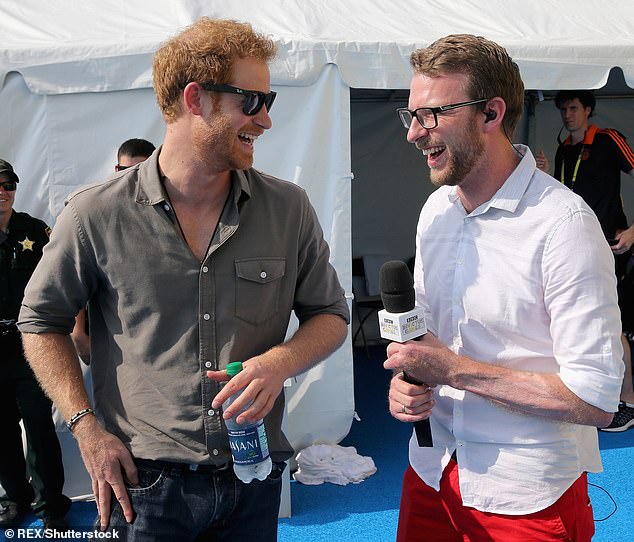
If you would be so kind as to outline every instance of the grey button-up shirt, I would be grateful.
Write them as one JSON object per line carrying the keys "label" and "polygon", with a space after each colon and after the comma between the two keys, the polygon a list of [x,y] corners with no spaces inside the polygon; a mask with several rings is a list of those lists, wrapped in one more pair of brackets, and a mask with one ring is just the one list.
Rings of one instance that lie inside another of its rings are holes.
{"label": "grey button-up shirt", "polygon": [[[301,322],[319,314],[337,314],[347,321],[349,317],[345,294],[329,261],[329,252],[314,210],[302,188],[253,170],[233,172],[231,193],[203,263],[197,260],[175,227],[175,217],[158,174],[158,150],[145,162],[118,175],[104,183],[74,193],[58,220],[44,255],[27,288],[18,325],[23,333],[70,333],[76,313],[89,302],[92,372],[96,408],[108,429],[124,441],[135,457],[195,463],[225,464],[230,456],[226,431],[220,412],[211,409],[211,401],[220,388],[206,377],[206,370],[224,368],[229,362],[245,360],[283,342],[292,310]],[[293,451],[281,431],[283,393],[265,421],[273,460],[288,458]]]}

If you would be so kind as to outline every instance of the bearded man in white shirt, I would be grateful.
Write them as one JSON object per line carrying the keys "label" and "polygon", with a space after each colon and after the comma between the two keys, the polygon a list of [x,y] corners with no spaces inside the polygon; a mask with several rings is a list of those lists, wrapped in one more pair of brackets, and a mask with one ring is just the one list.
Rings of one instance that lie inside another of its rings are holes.
{"label": "bearded man in white shirt", "polygon": [[[430,418],[433,446],[420,448],[415,437],[410,442],[410,465],[404,477],[397,541],[431,540],[554,541],[564,534],[572,541],[590,541],[595,529],[588,497],[586,472],[598,472],[602,469],[596,428],[609,425],[618,406],[623,371],[620,320],[610,251],[595,215],[584,201],[538,168],[528,147],[510,143],[522,111],[524,89],[518,67],[502,47],[481,37],[453,34],[411,54],[413,73],[408,107],[398,110],[408,138],[426,157],[433,183],[439,186],[423,207],[417,229],[415,283],[417,305],[424,308],[429,332],[419,340],[389,344],[385,368],[395,370],[388,397],[391,415],[406,423]],[[403,378],[404,371],[412,379],[426,384],[410,384]]]}

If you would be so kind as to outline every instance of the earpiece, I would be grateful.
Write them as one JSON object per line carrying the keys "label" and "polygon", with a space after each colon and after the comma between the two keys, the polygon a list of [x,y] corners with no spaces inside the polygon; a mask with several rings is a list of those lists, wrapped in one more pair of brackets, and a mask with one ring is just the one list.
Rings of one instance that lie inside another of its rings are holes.
{"label": "earpiece", "polygon": [[485,123],[493,120],[496,119],[497,115],[497,113],[493,110],[489,110],[485,112],[484,113],[486,118],[485,119]]}

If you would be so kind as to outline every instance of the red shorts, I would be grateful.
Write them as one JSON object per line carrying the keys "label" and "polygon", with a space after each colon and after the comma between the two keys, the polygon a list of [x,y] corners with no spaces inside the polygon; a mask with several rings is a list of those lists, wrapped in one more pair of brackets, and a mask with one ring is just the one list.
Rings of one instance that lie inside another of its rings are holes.
{"label": "red shorts", "polygon": [[525,515],[507,515],[482,512],[462,505],[458,479],[458,466],[451,460],[442,474],[439,493],[424,483],[410,466],[405,472],[403,484],[397,535],[397,542],[520,542],[561,541],[590,542],[594,533],[593,513],[587,490],[587,477],[585,473],[552,505],[538,512]]}

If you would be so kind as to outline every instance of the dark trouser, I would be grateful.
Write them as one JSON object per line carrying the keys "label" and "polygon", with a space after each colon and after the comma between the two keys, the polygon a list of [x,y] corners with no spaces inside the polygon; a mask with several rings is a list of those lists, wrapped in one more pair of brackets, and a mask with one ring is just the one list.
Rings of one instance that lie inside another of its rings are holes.
{"label": "dark trouser", "polygon": [[[51,403],[40,387],[22,354],[18,334],[0,337],[0,411],[2,415],[0,427],[3,437],[0,446],[0,482],[7,495],[1,500],[2,504],[13,502],[27,510],[35,498],[33,510],[37,517],[64,517],[70,506],[70,500],[62,494],[64,478],[61,450],[51,415]],[[22,419],[27,438],[27,452],[25,461],[20,421]],[[27,464],[31,483],[27,479]]]}
{"label": "dark trouser", "polygon": [[118,502],[113,496],[109,531],[117,531],[120,540],[139,542],[229,542],[246,541],[273,542],[277,540],[277,522],[281,493],[281,476],[284,464],[274,466],[271,475],[263,481],[255,480],[246,485],[236,478],[231,465],[221,469],[201,468],[196,471],[189,470],[188,465],[144,460],[136,460],[139,476],[139,486],[128,489],[135,515],[132,525],[127,525]]}

